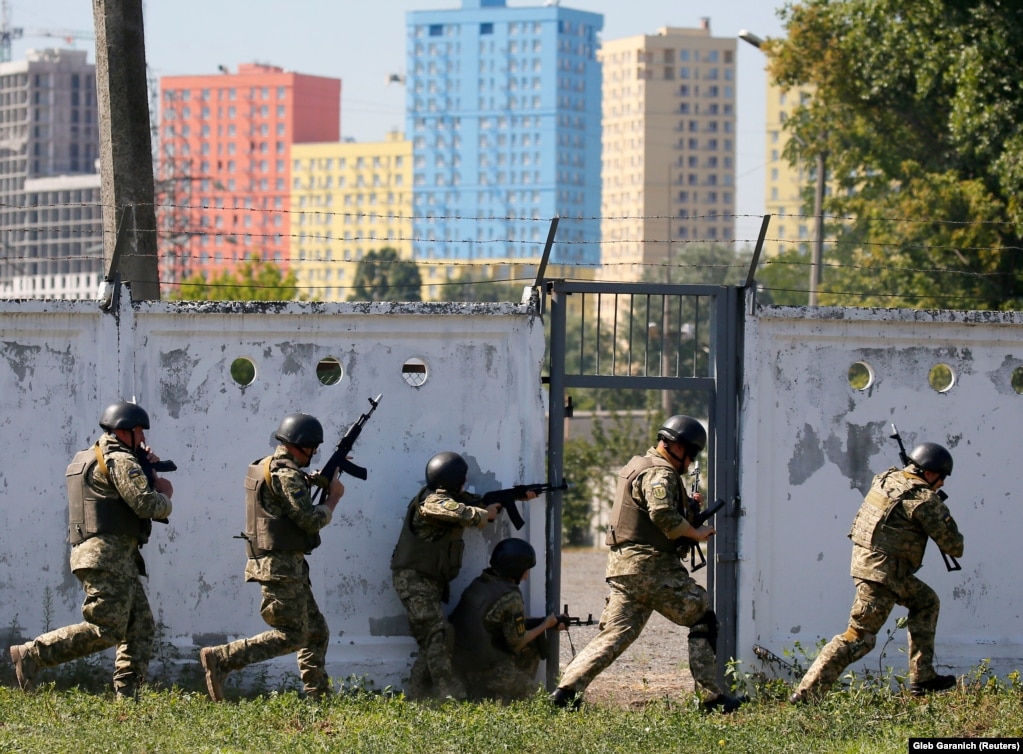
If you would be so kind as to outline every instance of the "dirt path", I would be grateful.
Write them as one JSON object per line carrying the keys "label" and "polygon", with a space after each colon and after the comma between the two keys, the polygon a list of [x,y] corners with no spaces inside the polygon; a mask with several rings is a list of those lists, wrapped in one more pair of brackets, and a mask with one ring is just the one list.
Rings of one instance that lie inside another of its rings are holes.
{"label": "dirt path", "polygon": [[[586,701],[639,708],[652,700],[666,698],[680,699],[693,691],[694,685],[687,663],[687,629],[677,626],[655,612],[635,643],[591,684],[586,693]],[[608,593],[604,577],[606,551],[596,550],[568,550],[562,553],[562,603],[567,603],[571,614],[585,619],[589,613],[598,621]],[[562,633],[560,644],[560,666],[562,671],[573,658],[573,648],[578,652],[598,633],[598,626],[574,626],[570,632],[571,641]],[[696,573],[698,582],[705,586],[704,571]]]}

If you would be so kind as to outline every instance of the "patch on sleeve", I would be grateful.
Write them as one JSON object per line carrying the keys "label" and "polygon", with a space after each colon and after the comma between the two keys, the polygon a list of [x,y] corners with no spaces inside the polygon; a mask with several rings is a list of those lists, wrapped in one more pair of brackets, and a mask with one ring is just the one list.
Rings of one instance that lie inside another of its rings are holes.
{"label": "patch on sleeve", "polygon": [[460,502],[450,499],[445,501],[442,505],[443,508],[450,511],[457,511],[460,506]]}
{"label": "patch on sleeve", "polygon": [[651,493],[656,499],[661,500],[666,499],[667,495],[667,491],[666,486],[661,482],[651,484]]}
{"label": "patch on sleeve", "polygon": [[524,616],[520,615],[515,618],[515,624],[514,626],[516,635],[520,637],[523,636],[526,630],[525,627],[525,621]]}
{"label": "patch on sleeve", "polygon": [[148,480],[141,468],[137,467],[128,470],[128,479],[140,492],[144,492],[148,490],[149,486]]}
{"label": "patch on sleeve", "polygon": [[952,519],[950,512],[944,514],[942,518],[942,522],[946,524]]}

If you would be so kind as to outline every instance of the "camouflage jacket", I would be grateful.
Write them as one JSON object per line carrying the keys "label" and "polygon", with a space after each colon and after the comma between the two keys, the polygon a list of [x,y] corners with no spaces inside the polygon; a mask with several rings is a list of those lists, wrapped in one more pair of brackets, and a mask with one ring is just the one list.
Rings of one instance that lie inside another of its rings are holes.
{"label": "camouflage jacket", "polygon": [[870,490],[859,510],[849,535],[853,540],[851,576],[893,586],[920,568],[927,539],[933,540],[942,551],[955,557],[961,557],[964,547],[964,540],[947,506],[922,478],[912,473],[910,469],[892,468],[875,477]]}
{"label": "camouflage jacket", "polygon": [[[110,433],[105,433],[98,441],[107,469],[106,475],[95,466],[86,481],[100,495],[106,497],[118,496],[142,519],[168,518],[173,506],[170,498],[152,489],[145,474],[132,450]],[[138,558],[138,541],[136,537],[118,534],[98,534],[72,547],[70,561],[72,571],[83,569],[107,569],[112,562]]]}
{"label": "camouflage jacket", "polygon": [[[660,466],[653,466],[636,477],[632,484],[632,498],[641,507],[645,509],[653,524],[667,536],[687,521],[682,513],[688,503],[688,498],[679,474],[672,469]],[[606,578],[625,575],[648,574],[666,571],[676,571],[683,568],[677,553],[659,550],[650,544],[627,543],[610,551],[605,574]],[[650,447],[645,456],[661,457],[656,448]]]}
{"label": "camouflage jacket", "polygon": [[[260,494],[259,503],[269,514],[279,517],[286,517],[302,530],[310,534],[314,534],[331,522],[332,512],[327,505],[313,505],[308,477],[283,445],[278,445],[272,454],[270,484],[263,487]],[[245,573],[246,581],[268,581],[284,579],[307,579],[307,574],[304,553],[297,551],[274,551],[258,558],[247,558]]]}

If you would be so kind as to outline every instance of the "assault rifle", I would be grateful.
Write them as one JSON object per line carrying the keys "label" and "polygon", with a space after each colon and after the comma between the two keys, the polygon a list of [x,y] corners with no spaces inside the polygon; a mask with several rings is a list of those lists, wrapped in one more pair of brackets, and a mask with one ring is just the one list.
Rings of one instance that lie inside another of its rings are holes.
{"label": "assault rifle", "polygon": [[568,481],[564,481],[559,485],[539,483],[533,484],[520,484],[507,489],[494,490],[484,494],[480,501],[484,507],[493,504],[500,504],[508,513],[509,519],[517,530],[522,529],[525,523],[515,501],[524,498],[527,492],[532,492],[538,495],[551,491],[568,489]]}
{"label": "assault rifle", "polygon": [[572,656],[575,657],[576,652],[569,628],[572,626],[586,626],[598,624],[592,614],[588,614],[587,618],[585,622],[578,617],[571,616],[566,603],[563,608],[563,613],[558,616],[559,620],[559,626],[564,626],[566,637],[568,638]]}
{"label": "assault rifle", "polygon": [[[699,491],[700,477],[700,468],[698,463],[694,463],[691,474],[693,481],[691,486],[689,499],[690,509],[687,519],[694,528],[701,527],[724,507],[725,501],[721,499],[716,500],[714,504],[702,512],[692,496]],[[676,550],[689,549],[690,563],[690,569],[693,573],[705,567],[707,563],[699,542],[689,537],[681,537],[676,540]]]}
{"label": "assault rifle", "polygon": [[[586,626],[595,625],[599,622],[594,619],[592,614],[588,614],[587,618],[584,622],[580,617],[571,616],[567,604],[565,604],[562,613],[557,615],[558,621],[558,627],[564,626],[567,638],[568,638],[573,657],[575,656],[575,650],[571,635],[568,629],[572,626]],[[546,617],[542,618],[528,618],[525,623],[527,629],[531,629],[537,627],[545,621]],[[546,642],[541,641],[538,645],[541,659],[547,660]]]}
{"label": "assault rifle", "polygon": [[335,450],[321,471],[316,474],[310,475],[310,481],[319,488],[314,504],[322,504],[326,498],[328,489],[335,472],[346,473],[361,480],[366,480],[368,476],[367,470],[363,467],[357,465],[348,460],[349,455],[359,437],[364,426],[376,409],[383,395],[379,394],[374,398],[368,398],[371,405],[370,410],[362,414],[346,431],[338,443]]}
{"label": "assault rifle", "polygon": [[[146,477],[149,483],[150,488],[155,489],[156,473],[163,473],[176,471],[177,467],[173,460],[162,460],[154,463],[148,460],[150,449],[144,445],[134,450],[134,454]],[[168,524],[169,520],[165,518],[159,519],[151,519],[159,523]]]}
{"label": "assault rifle", "polygon": [[584,621],[579,617],[571,616],[567,603],[563,607],[563,613],[559,616],[559,625],[563,625],[567,628],[571,626],[586,626],[598,624],[592,614],[588,614],[586,621]]}
{"label": "assault rifle", "polygon": [[[892,433],[889,437],[898,443],[900,461],[904,467],[913,464],[906,451],[903,441],[895,424],[892,421]],[[961,570],[961,566],[955,557],[946,553],[939,549],[948,572]],[[935,493],[943,501],[947,500],[948,496],[943,490],[939,490]]]}

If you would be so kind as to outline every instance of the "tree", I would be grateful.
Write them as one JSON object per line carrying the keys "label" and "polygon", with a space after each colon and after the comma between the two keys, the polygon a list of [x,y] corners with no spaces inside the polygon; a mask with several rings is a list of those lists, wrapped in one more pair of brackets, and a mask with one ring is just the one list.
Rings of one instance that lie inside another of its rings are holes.
{"label": "tree", "polygon": [[766,43],[770,76],[784,87],[807,87],[814,94],[792,108],[786,126],[792,135],[785,154],[792,164],[805,164],[824,151],[836,190],[826,199],[826,213],[839,219],[828,227],[836,242],[825,260],[821,303],[847,303],[853,293],[863,305],[1011,309],[1023,307],[1023,269],[1017,250],[1023,243],[1023,91],[1019,83],[1019,60],[1023,58],[1023,17],[1016,4],[999,0],[931,0],[909,3],[898,0],[807,0],[786,6],[781,14],[789,36]]}
{"label": "tree", "polygon": [[783,306],[805,306],[808,302],[808,282],[810,259],[809,252],[797,249],[789,248],[762,261],[756,277],[759,288],[758,299],[761,303]]}
{"label": "tree", "polygon": [[518,303],[521,299],[525,283],[516,283],[508,281],[483,278],[474,280],[473,274],[464,268],[456,280],[451,284],[444,287],[443,300],[450,301],[475,302],[511,302]]}
{"label": "tree", "polygon": [[243,262],[231,271],[225,271],[208,281],[200,272],[183,281],[179,287],[168,294],[169,300],[191,300],[272,301],[304,300],[304,296],[299,293],[295,273],[291,270],[284,276],[279,266],[254,257]]}
{"label": "tree", "polygon": [[566,545],[579,546],[589,544],[595,505],[608,508],[612,506],[618,471],[632,456],[644,452],[646,444],[654,434],[654,416],[650,411],[639,415],[634,412],[614,412],[605,419],[594,416],[591,436],[571,438],[566,441],[564,449],[565,478],[572,484],[562,497],[562,542]]}
{"label": "tree", "polygon": [[357,265],[349,301],[363,301],[416,302],[421,301],[421,277],[418,267],[414,261],[400,259],[397,250],[391,247],[385,247],[377,251],[373,250],[364,255]]}

